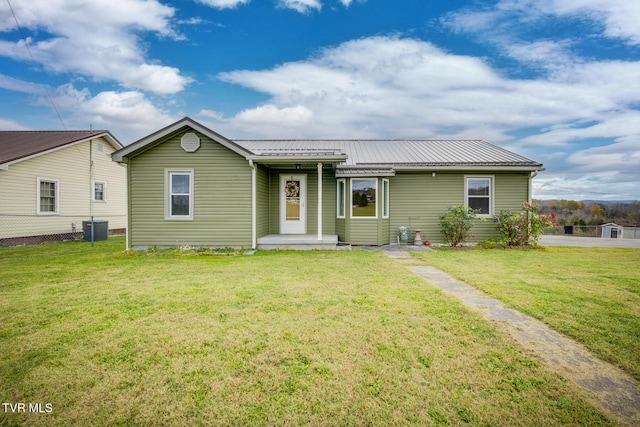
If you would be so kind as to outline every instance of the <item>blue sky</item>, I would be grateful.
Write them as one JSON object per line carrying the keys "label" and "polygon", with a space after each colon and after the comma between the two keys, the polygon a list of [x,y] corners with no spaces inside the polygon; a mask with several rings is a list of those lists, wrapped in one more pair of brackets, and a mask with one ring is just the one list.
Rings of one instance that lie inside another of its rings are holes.
{"label": "blue sky", "polygon": [[627,0],[499,0],[495,1],[351,0],[0,0],[0,130],[39,129],[108,129],[126,145],[187,115],[229,138],[366,138],[483,139],[545,164],[546,169],[534,181],[534,198],[640,200],[640,25],[640,2]]}

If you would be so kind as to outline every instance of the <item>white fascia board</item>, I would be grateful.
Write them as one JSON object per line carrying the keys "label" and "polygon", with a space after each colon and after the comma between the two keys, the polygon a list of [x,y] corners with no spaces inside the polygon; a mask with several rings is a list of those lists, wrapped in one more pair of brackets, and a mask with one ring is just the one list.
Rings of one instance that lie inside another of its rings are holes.
{"label": "white fascia board", "polygon": [[323,156],[319,157],[311,156],[278,156],[256,155],[251,155],[246,158],[255,162],[264,164],[273,163],[312,163],[314,164],[318,162],[341,162],[347,159],[347,155]]}

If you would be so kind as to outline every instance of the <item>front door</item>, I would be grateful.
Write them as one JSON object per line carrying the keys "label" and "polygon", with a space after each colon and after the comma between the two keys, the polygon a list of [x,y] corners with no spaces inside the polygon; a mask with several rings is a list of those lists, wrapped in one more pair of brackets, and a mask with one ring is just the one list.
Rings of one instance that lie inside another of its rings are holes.
{"label": "front door", "polygon": [[280,234],[306,234],[306,175],[298,174],[281,174],[280,179]]}

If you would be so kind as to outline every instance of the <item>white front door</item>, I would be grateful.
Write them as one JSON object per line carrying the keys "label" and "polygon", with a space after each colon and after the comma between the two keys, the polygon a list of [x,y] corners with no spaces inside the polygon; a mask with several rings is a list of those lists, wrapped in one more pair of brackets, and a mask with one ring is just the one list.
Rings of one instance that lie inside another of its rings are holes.
{"label": "white front door", "polygon": [[280,234],[306,234],[306,175],[298,174],[280,174]]}

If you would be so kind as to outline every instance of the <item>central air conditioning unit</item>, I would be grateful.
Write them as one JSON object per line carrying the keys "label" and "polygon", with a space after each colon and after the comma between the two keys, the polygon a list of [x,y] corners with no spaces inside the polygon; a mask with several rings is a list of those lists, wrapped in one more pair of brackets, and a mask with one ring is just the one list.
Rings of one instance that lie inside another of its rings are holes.
{"label": "central air conditioning unit", "polygon": [[408,245],[409,241],[411,233],[411,227],[409,226],[399,226],[398,229],[397,240],[398,244],[404,243]]}

